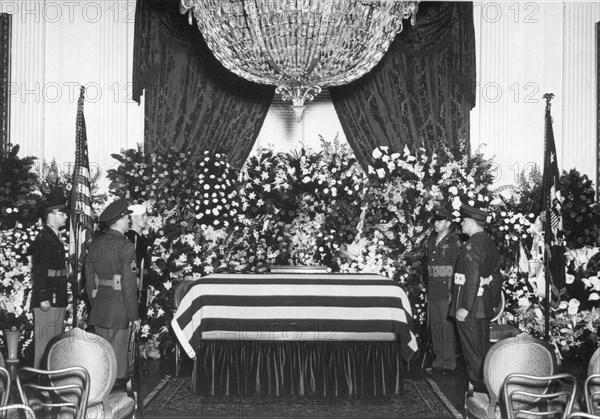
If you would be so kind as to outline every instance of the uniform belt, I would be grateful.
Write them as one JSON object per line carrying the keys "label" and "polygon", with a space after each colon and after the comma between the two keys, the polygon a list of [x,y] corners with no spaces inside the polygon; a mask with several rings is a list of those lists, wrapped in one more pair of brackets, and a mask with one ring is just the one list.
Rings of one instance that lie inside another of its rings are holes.
{"label": "uniform belt", "polygon": [[[484,292],[484,286],[489,286],[489,285],[492,281],[492,277],[491,275],[487,277],[481,277],[480,280],[480,284],[478,289],[477,296],[482,296]],[[459,273],[455,273],[454,276],[454,283],[457,285],[464,285],[466,280],[465,275]]]}
{"label": "uniform belt", "polygon": [[114,275],[113,279],[101,279],[96,276],[96,282],[97,286],[103,286],[110,287],[114,290],[121,290],[121,275]]}
{"label": "uniform belt", "polygon": [[430,266],[429,269],[429,273],[431,277],[451,277],[453,272],[453,266],[451,265],[439,265],[437,266]]}
{"label": "uniform belt", "polygon": [[60,277],[67,276],[67,269],[53,270],[55,269],[48,269],[48,276],[51,277]]}

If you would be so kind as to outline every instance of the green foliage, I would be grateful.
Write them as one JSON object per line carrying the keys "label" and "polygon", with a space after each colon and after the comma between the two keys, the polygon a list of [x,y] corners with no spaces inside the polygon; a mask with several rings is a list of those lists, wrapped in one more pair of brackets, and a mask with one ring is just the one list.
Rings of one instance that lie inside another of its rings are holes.
{"label": "green foliage", "polygon": [[560,178],[560,186],[563,199],[563,228],[567,247],[574,249],[598,244],[598,232],[600,221],[600,212],[595,201],[595,191],[591,181],[587,175],[580,174],[577,170],[573,169],[568,172],[564,172]]}
{"label": "green foliage", "polygon": [[530,172],[522,171],[519,177],[519,187],[520,197],[514,204],[514,210],[526,214],[530,213],[539,214],[541,210],[542,190],[542,175],[537,165],[536,164]]}
{"label": "green foliage", "polygon": [[34,223],[37,218],[37,210],[40,199],[40,194],[36,193],[35,186],[38,181],[38,177],[33,170],[36,158],[30,156],[22,158],[18,156],[19,150],[19,145],[10,146],[0,151],[0,228],[3,229],[14,227],[17,222],[27,225]]}

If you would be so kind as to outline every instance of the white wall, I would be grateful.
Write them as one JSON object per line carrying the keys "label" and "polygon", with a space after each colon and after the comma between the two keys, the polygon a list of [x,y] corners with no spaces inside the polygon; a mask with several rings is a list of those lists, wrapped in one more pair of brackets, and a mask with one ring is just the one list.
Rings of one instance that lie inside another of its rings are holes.
{"label": "white wall", "polygon": [[294,121],[293,112],[289,101],[284,102],[279,94],[275,96],[255,144],[253,151],[260,147],[270,146],[277,151],[284,151],[296,148],[302,144],[316,150],[320,149],[320,135],[326,140],[331,141],[337,136],[340,141],[347,141],[327,89],[325,87],[322,92],[311,102],[306,103],[303,119],[298,123]]}
{"label": "white wall", "polygon": [[11,105],[11,142],[21,145],[22,155],[33,155],[50,162],[54,157],[61,165],[74,161],[76,111],[80,84],[87,87],[85,107],[90,165],[100,167],[104,172],[115,163],[110,154],[143,141],[143,108],[131,100],[131,77],[135,0],[58,1],[36,0],[1,0],[0,11],[13,14]]}
{"label": "white wall", "polygon": [[543,161],[545,101],[541,96],[545,93],[555,93],[551,107],[559,167],[567,170],[574,167],[594,179],[596,170],[596,95],[595,22],[600,20],[600,2],[475,2],[474,15],[477,43],[477,71],[478,87],[477,104],[471,114],[471,143],[474,148],[481,147],[487,156],[494,156],[499,166],[499,184],[512,184],[520,171],[534,164],[541,168]]}

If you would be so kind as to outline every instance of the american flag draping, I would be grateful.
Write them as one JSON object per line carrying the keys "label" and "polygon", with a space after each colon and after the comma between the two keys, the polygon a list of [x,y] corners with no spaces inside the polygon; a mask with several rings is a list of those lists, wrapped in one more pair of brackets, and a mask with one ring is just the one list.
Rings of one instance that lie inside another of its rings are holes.
{"label": "american flag draping", "polygon": [[381,275],[349,274],[211,274],[195,282],[181,301],[172,321],[172,327],[182,346],[191,358],[195,357],[195,350],[201,340],[308,341],[385,341],[398,340],[403,358],[409,360],[418,349],[415,336],[412,331],[412,317],[410,303],[404,291],[397,283]]}
{"label": "american flag draping", "polygon": [[81,269],[86,253],[86,245],[90,238],[93,227],[91,200],[90,175],[87,138],[84,114],[85,89],[82,85],[79,96],[76,121],[76,140],[75,161],[72,186],[71,197],[70,230],[70,252],[71,260],[76,261],[75,272],[77,276],[74,281],[74,315],[75,317],[77,312],[76,299],[78,289],[75,288],[79,284],[83,269]]}
{"label": "american flag draping", "polygon": [[545,216],[545,252],[547,289],[550,288],[550,302],[557,302],[564,291],[565,280],[564,238],[563,233],[562,210],[562,201],[560,189],[559,174],[555,142],[552,125],[552,119],[550,111],[550,101],[554,95],[548,94],[543,96],[547,101],[545,115],[545,149],[542,196],[542,212]]}

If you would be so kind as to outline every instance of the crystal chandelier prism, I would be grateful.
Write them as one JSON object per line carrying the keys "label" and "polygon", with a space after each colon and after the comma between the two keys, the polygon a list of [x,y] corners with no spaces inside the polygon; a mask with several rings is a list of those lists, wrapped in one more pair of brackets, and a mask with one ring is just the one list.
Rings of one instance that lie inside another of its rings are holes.
{"label": "crystal chandelier prism", "polygon": [[250,81],[276,86],[276,93],[281,94],[283,99],[291,101],[296,121],[301,121],[305,102],[313,100],[325,86],[336,86],[346,84],[369,72],[381,59],[396,35],[403,28],[403,19],[410,19],[414,25],[418,1],[378,0],[181,0],[180,11],[189,14],[190,24],[193,15],[207,44],[217,59],[230,71]]}

